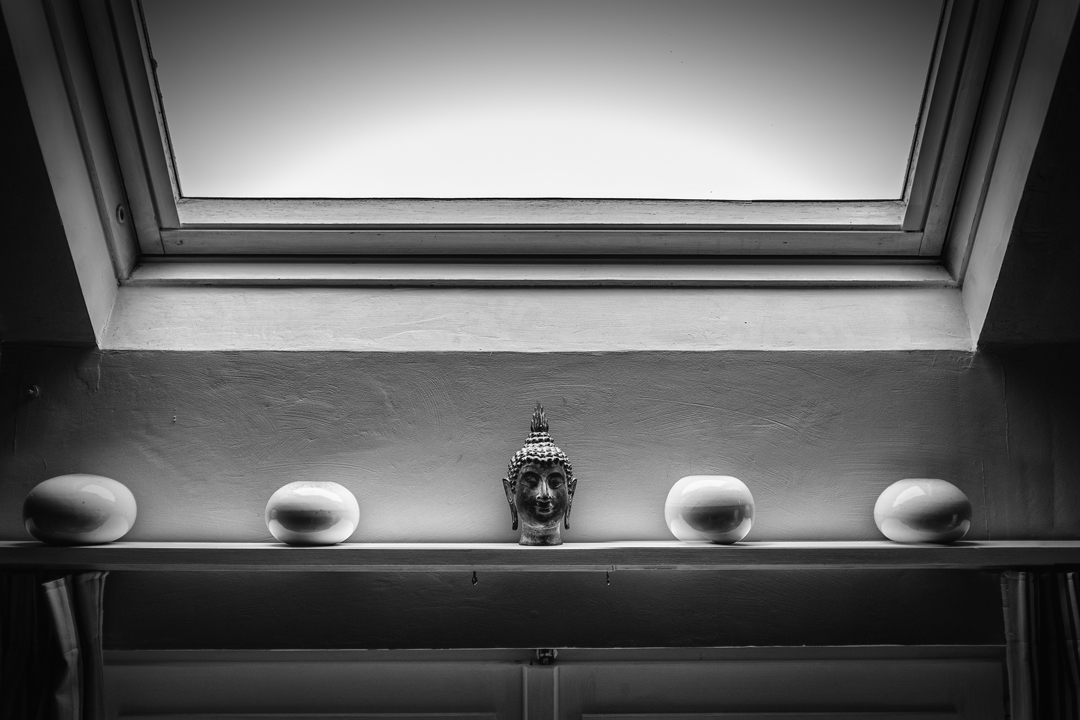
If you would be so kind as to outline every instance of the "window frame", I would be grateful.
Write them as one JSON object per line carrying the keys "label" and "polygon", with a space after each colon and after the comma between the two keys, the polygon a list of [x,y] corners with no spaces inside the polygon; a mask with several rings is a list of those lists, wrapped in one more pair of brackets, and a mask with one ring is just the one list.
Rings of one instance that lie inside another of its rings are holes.
{"label": "window frame", "polygon": [[137,0],[80,1],[80,6],[108,120],[116,141],[117,160],[130,203],[139,253],[144,260],[170,257],[335,256],[352,258],[523,262],[712,262],[746,258],[769,262],[852,257],[856,262],[940,262],[947,244],[953,213],[1006,0],[946,0],[902,200],[843,202],[524,199],[438,200],[397,199],[323,200],[184,198],[178,192],[166,131]]}
{"label": "window frame", "polygon": [[[25,323],[8,340],[55,341],[122,350],[463,350],[530,352],[668,350],[974,350],[978,343],[1028,182],[1029,172],[1080,5],[1080,0],[1006,0],[944,253],[938,258],[685,258],[549,257],[532,262],[494,257],[434,258],[276,256],[140,256],[117,159],[140,141],[133,134],[109,133],[102,98],[117,86],[99,81],[84,29],[92,30],[96,0],[79,0],[89,11],[68,0],[0,0],[22,87],[57,208],[54,219],[63,230],[85,306],[47,331]],[[534,311],[550,297],[561,298],[564,287],[577,288],[562,318]],[[513,294],[471,290],[476,287],[514,290]],[[671,318],[683,320],[679,328],[667,327]],[[521,336],[523,320],[535,331]],[[51,273],[39,281],[57,283]]]}

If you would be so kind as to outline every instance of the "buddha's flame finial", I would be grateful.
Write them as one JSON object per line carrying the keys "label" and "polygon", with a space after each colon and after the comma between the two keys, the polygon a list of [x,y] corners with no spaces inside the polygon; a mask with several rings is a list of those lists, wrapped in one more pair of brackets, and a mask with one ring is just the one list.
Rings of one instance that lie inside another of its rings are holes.
{"label": "buddha's flame finial", "polygon": [[530,428],[530,432],[548,432],[549,428],[542,405],[538,402],[532,416]]}

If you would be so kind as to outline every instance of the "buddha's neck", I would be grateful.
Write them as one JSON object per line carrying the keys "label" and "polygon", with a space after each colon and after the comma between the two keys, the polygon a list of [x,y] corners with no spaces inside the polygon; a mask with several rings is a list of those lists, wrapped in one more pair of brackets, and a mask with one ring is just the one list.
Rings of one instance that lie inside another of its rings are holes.
{"label": "buddha's neck", "polygon": [[562,545],[560,530],[560,526],[557,525],[553,528],[540,528],[527,526],[523,526],[519,544],[531,546],[541,546]]}

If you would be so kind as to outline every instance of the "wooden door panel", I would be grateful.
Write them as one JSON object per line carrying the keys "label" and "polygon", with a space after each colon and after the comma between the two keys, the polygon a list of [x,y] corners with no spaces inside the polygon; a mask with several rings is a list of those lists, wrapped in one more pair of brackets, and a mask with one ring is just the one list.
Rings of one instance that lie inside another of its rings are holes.
{"label": "wooden door panel", "polygon": [[1002,718],[1004,708],[1001,663],[991,660],[915,660],[814,660],[775,661],[567,663],[556,668],[558,720],[716,720],[841,717],[847,720],[867,718],[901,718],[979,720]]}
{"label": "wooden door panel", "polygon": [[262,651],[241,654],[202,652],[188,661],[177,661],[185,653],[141,653],[138,660],[107,664],[110,717],[125,720],[825,720],[1004,720],[1003,659],[984,649],[954,653],[932,648],[735,648],[731,649],[561,650],[554,665],[538,665],[532,651],[350,651],[345,657],[332,652]]}
{"label": "wooden door panel", "polygon": [[490,662],[446,662],[219,662],[134,664],[107,668],[108,688],[114,718],[168,720],[296,720],[320,718],[332,720],[523,720],[522,669],[518,664]]}

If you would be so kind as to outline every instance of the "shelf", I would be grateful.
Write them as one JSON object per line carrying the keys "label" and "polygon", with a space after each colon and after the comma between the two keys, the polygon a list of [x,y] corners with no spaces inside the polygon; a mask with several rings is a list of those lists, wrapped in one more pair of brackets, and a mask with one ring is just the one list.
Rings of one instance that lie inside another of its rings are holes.
{"label": "shelf", "polygon": [[727,546],[665,542],[570,543],[557,547],[522,547],[515,544],[427,544],[346,544],[324,547],[291,547],[274,543],[153,543],[119,542],[106,545],[71,547],[48,546],[37,542],[0,541],[0,569],[29,569],[143,571],[286,571],[329,572],[569,572],[659,570],[709,571],[743,569],[982,569],[1023,568],[1080,563],[1080,541],[971,541],[946,546],[897,544],[886,541],[840,542],[750,542]]}

